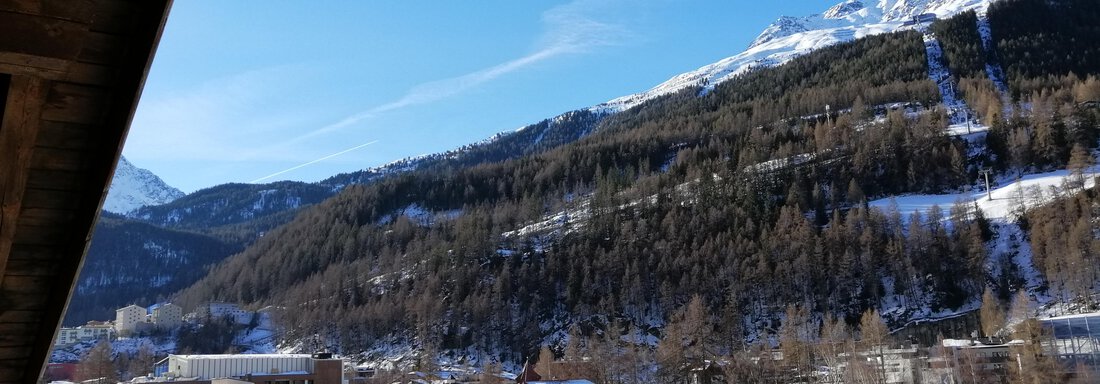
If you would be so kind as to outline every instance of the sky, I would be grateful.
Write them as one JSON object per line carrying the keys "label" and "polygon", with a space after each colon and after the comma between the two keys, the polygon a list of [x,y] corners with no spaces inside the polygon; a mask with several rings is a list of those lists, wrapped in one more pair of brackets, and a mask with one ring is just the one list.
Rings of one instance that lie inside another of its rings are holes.
{"label": "sky", "polygon": [[189,192],[229,182],[316,181],[338,174],[378,166],[406,157],[445,151],[571,111],[651,88],[669,78],[741,52],[768,25],[782,15],[801,16],[823,12],[837,1],[789,0],[771,2],[682,0],[468,1],[352,1],[187,0],[174,2],[124,148],[124,155],[137,166],[151,170],[171,185]]}

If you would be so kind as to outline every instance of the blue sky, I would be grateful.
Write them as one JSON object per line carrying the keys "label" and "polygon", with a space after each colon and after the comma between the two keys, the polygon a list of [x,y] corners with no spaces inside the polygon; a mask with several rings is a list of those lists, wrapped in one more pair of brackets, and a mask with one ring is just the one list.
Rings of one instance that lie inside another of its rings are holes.
{"label": "blue sky", "polygon": [[789,0],[772,2],[679,0],[473,1],[332,1],[188,0],[175,2],[151,70],[123,153],[130,161],[161,176],[167,183],[188,192],[224,183],[287,180],[314,181],[416,155],[444,151],[569,111],[648,89],[673,76],[741,52],[761,30],[781,15],[801,16],[825,11],[834,1]]}

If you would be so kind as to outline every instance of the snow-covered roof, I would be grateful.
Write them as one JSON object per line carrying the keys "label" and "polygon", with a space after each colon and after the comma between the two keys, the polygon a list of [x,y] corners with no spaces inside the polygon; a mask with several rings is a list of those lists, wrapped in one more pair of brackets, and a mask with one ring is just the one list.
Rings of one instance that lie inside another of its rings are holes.
{"label": "snow-covered roof", "polygon": [[973,345],[973,343],[971,340],[959,339],[944,339],[941,344],[945,347],[965,347]]}
{"label": "snow-covered roof", "polygon": [[1092,312],[1090,313],[1086,313],[1066,315],[1046,318],[1038,319],[1042,321],[1057,320],[1063,320],[1074,319],[1087,318],[1100,317],[1100,312]]}
{"label": "snow-covered roof", "polygon": [[308,354],[208,354],[204,355],[200,354],[194,355],[171,355],[178,358],[182,358],[196,360],[217,360],[240,359],[275,359],[284,358],[288,359],[293,358],[312,358],[312,355]]}

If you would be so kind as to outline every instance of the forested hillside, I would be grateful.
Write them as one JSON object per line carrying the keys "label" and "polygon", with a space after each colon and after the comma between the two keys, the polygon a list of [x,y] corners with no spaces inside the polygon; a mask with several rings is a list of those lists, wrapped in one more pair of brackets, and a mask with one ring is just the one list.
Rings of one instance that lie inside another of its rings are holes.
{"label": "forested hillside", "polygon": [[[771,339],[796,307],[805,312],[805,324],[819,324],[826,315],[855,326],[875,309],[893,326],[930,314],[975,309],[988,286],[1004,301],[1027,286],[1019,271],[1031,267],[990,268],[999,238],[982,212],[966,202],[917,214],[867,206],[871,199],[904,194],[958,191],[976,185],[979,168],[994,167],[996,179],[1031,171],[1081,166],[1100,134],[1100,110],[1077,105],[1100,94],[1099,69],[1069,53],[1082,43],[1095,48],[1093,19],[1067,16],[1095,12],[1096,4],[1086,1],[1015,0],[996,3],[988,15],[997,51],[985,51],[977,14],[966,14],[933,26],[965,100],[989,129],[988,134],[951,136],[938,87],[930,78],[923,35],[915,31],[875,36],[822,49],[778,67],[757,69],[703,93],[692,88],[599,120],[594,132],[574,142],[517,158],[469,164],[439,164],[349,187],[257,240],[254,245],[213,268],[202,280],[177,295],[187,307],[212,299],[286,307],[280,319],[288,340],[317,340],[342,353],[358,353],[382,343],[408,343],[427,353],[470,348],[513,363],[572,331],[587,335],[669,336],[666,326],[695,297],[696,313],[708,313],[708,350],[728,352]],[[1061,20],[1048,43],[1073,44],[1050,47],[1050,59],[1025,59],[1014,49],[1036,32],[1032,29],[1000,27],[1036,7]],[[1048,238],[1048,251],[1035,252],[1041,274],[1050,282],[1063,255]],[[1006,95],[988,75],[987,65],[1003,66],[1013,90]],[[1094,226],[1090,209],[1071,209],[1062,221]],[[1052,231],[1040,216],[1029,217],[1030,229]],[[1086,247],[1081,260],[1092,260],[1093,247]]]}
{"label": "forested hillside", "polygon": [[[98,224],[82,280],[102,288],[77,290],[66,316],[65,324],[80,324],[88,320],[106,320],[114,317],[114,309],[130,303],[149,304],[164,295],[189,285],[205,274],[205,267],[217,262],[249,245],[268,231],[292,220],[301,209],[327,199],[349,185],[370,183],[380,178],[422,168],[461,167],[504,160],[543,151],[572,142],[592,132],[605,115],[586,110],[579,110],[541,121],[514,132],[504,133],[482,142],[465,146],[445,153],[419,158],[402,160],[385,166],[348,174],[337,175],[316,183],[280,182],[261,184],[226,184],[200,190],[166,204],[142,207],[125,216],[104,213],[105,219]],[[184,233],[194,241],[166,241],[157,251],[161,253],[176,253],[188,256],[200,249],[193,265],[178,264],[164,269],[148,249],[131,243],[143,238],[164,242],[166,236],[177,236]],[[159,267],[148,270],[137,268],[118,268],[146,260]],[[154,284],[156,275],[162,277],[172,275],[172,285]],[[139,289],[141,282],[149,283],[150,289]],[[219,247],[207,247],[211,241],[220,243]],[[129,282],[123,288],[119,281]],[[176,268],[188,269],[177,273]]]}
{"label": "forested hillside", "polygon": [[171,294],[191,284],[206,274],[209,267],[239,250],[243,247],[197,233],[160,228],[152,225],[130,221],[116,215],[104,213],[97,224],[91,245],[64,322],[66,326],[81,325],[90,320],[113,320],[115,309],[134,303],[145,306],[166,298]]}

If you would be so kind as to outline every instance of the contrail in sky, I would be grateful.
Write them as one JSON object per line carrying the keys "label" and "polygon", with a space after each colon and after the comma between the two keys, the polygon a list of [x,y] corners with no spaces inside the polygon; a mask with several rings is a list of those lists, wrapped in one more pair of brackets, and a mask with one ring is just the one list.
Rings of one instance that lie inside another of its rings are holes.
{"label": "contrail in sky", "polygon": [[257,179],[251,181],[250,183],[257,183],[261,181],[305,167],[310,165],[342,155],[379,142],[376,140],[335,153],[298,165]]}

